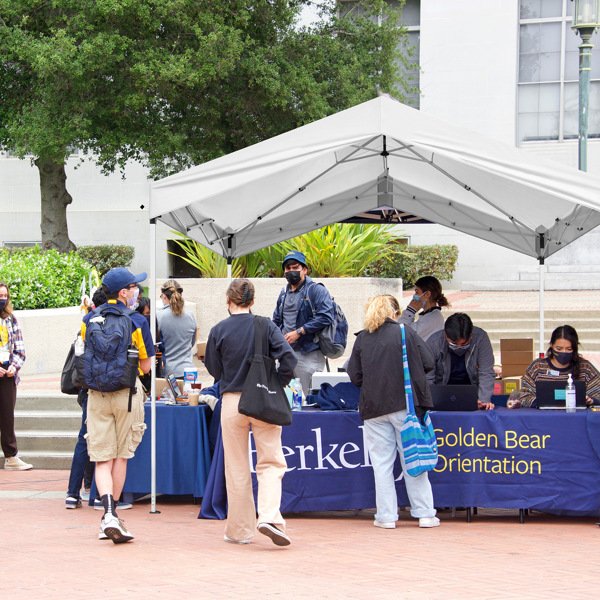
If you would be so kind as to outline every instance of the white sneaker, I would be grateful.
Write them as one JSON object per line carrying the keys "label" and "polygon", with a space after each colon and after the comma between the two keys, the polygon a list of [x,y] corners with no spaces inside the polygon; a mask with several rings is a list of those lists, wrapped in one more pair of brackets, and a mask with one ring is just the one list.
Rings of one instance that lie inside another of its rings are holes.
{"label": "white sneaker", "polygon": [[387,529],[392,529],[396,528],[396,523],[394,522],[383,522],[375,520],[372,524],[376,527]]}
{"label": "white sneaker", "polygon": [[102,518],[101,523],[100,530],[98,535],[98,539],[101,540],[106,540],[110,539],[104,532],[104,518]]}
{"label": "white sneaker", "polygon": [[419,521],[419,527],[424,528],[431,528],[440,526],[440,522],[439,518],[435,517],[429,517],[425,518],[420,518]]}
{"label": "white sneaker", "polygon": [[229,543],[236,544],[248,544],[250,543],[250,539],[240,540],[235,540],[228,537],[226,536],[228,535],[224,535],[224,541]]}
{"label": "white sneaker", "polygon": [[5,459],[4,468],[6,470],[19,470],[19,471],[32,469],[32,465],[22,461],[18,455]]}
{"label": "white sneaker", "polygon": [[134,537],[126,528],[123,521],[111,514],[105,514],[102,521],[103,527],[103,533],[111,539],[115,544],[128,542],[134,539]]}

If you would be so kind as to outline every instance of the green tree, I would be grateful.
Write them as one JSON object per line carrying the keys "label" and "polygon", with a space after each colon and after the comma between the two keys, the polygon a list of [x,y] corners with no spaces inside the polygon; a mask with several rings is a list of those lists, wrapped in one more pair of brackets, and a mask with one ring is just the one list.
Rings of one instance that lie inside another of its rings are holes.
{"label": "green tree", "polygon": [[66,208],[72,201],[66,185],[65,162],[73,146],[82,149],[107,173],[123,168],[130,159],[148,166],[152,177],[157,178],[206,161],[373,98],[377,90],[390,91],[398,84],[397,47],[406,34],[398,25],[399,15],[388,8],[385,0],[364,0],[352,4],[361,10],[342,11],[334,0],[322,6],[326,18],[314,27],[298,27],[297,19],[306,0],[0,0],[0,148],[12,150],[20,159],[30,154],[39,170],[42,207],[42,246],[66,252],[74,247],[68,236]]}

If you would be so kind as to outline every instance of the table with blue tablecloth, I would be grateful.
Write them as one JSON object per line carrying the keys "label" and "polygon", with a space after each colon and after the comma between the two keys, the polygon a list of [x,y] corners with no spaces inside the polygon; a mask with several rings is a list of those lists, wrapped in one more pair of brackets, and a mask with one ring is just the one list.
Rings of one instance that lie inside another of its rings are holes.
{"label": "table with blue tablecloth", "polygon": [[[440,459],[436,468],[430,475],[436,506],[473,506],[590,513],[600,511],[600,413],[587,410],[571,414],[560,411],[499,408],[491,411],[430,413],[438,441]],[[365,447],[362,422],[357,412],[303,410],[294,414],[292,425],[281,430],[288,468],[283,480],[282,512],[341,510],[375,508],[374,478]],[[222,444],[219,439],[209,475],[199,517],[222,519],[226,517],[226,495]],[[397,468],[399,505],[409,505],[398,461]],[[253,465],[256,458],[253,444]],[[253,475],[256,494],[256,479]]]}
{"label": "table with blue tablecloth", "polygon": [[[158,494],[203,496],[211,463],[207,427],[207,415],[210,410],[206,405],[194,406],[167,405],[157,402],[156,409],[156,490]],[[148,428],[133,458],[127,461],[127,475],[123,490],[124,494],[139,496],[151,493],[151,410],[150,403],[145,404],[145,422]],[[91,495],[92,502],[95,495],[95,488]]]}

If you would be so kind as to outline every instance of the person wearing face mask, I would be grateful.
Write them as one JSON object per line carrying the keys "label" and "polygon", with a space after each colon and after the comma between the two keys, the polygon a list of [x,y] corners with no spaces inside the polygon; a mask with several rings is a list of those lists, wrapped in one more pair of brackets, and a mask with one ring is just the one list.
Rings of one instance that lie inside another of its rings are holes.
{"label": "person wearing face mask", "polygon": [[474,327],[469,316],[463,313],[455,313],[446,320],[444,330],[431,335],[427,342],[435,357],[435,368],[428,376],[430,383],[446,385],[478,385],[478,405],[480,409],[494,409],[494,404],[490,401],[494,390],[494,355],[489,337],[485,331],[478,327]]}
{"label": "person wearing face mask", "polygon": [[192,358],[192,353],[196,346],[198,331],[194,315],[188,310],[184,308],[183,289],[176,280],[168,280],[161,286],[161,298],[164,306],[157,314],[158,325],[160,332],[160,338],[164,346],[164,373],[174,375],[177,379],[182,379],[185,371],[195,368]]}
{"label": "person wearing face mask", "polygon": [[565,381],[565,386],[570,373],[574,380],[582,380],[586,382],[586,401],[588,405],[600,403],[600,373],[591,363],[579,354],[579,342],[578,335],[575,329],[568,325],[563,325],[553,331],[546,357],[535,359],[527,369],[522,381],[520,398],[507,402],[507,408],[535,407],[536,387],[537,381]]}
{"label": "person wearing face mask", "polygon": [[5,459],[4,464],[4,470],[27,470],[32,469],[32,465],[23,461],[18,454],[17,442],[14,426],[14,412],[16,403],[17,387],[19,380],[18,373],[26,358],[22,334],[17,320],[12,311],[10,300],[10,293],[7,284],[0,282],[0,440]]}
{"label": "person wearing face mask", "polygon": [[[400,316],[398,322],[410,326],[425,342],[433,334],[444,329],[444,318],[440,310],[451,306],[442,292],[442,286],[437,278],[430,276],[425,276],[418,279],[415,284],[413,297],[407,307]],[[418,319],[415,321],[419,309]]]}
{"label": "person wearing face mask", "polygon": [[297,250],[287,253],[282,262],[285,277],[288,283],[282,290],[279,296],[272,320],[282,331],[286,340],[292,347],[298,359],[298,364],[295,370],[295,376],[299,378],[305,395],[311,392],[312,373],[323,370],[325,366],[325,357],[320,349],[317,334],[334,322],[334,309],[331,297],[325,286],[315,283],[307,274],[306,256]]}
{"label": "person wearing face mask", "polygon": [[[115,544],[132,541],[133,537],[117,514],[116,500],[120,498],[127,471],[127,460],[133,457],[145,431],[144,416],[145,393],[138,379],[134,394],[129,387],[110,392],[90,389],[88,393],[87,418],[87,443],[90,460],[96,463],[95,480],[104,510],[98,540],[111,539]],[[146,279],[146,273],[135,275],[125,268],[119,267],[106,272],[102,282],[102,289],[106,295],[107,302],[84,316],[81,328],[82,339],[86,341],[86,332],[100,323],[105,311],[117,309],[121,312],[126,306],[131,309],[136,302],[139,294],[138,283]],[[131,344],[139,352],[138,373],[149,373],[155,353],[153,341],[147,319],[134,310],[128,310],[125,315],[131,322]],[[95,374],[100,375],[110,372],[110,364],[106,364]]]}

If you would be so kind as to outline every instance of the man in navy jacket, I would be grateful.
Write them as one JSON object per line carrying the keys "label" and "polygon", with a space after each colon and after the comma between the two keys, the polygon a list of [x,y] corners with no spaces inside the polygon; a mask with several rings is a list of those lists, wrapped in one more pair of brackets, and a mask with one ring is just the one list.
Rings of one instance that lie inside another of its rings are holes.
{"label": "man in navy jacket", "polygon": [[312,376],[314,372],[323,370],[325,366],[325,358],[319,347],[318,333],[334,322],[334,308],[330,294],[322,284],[316,284],[307,274],[308,270],[304,253],[297,251],[291,251],[283,258],[283,270],[288,283],[280,293],[273,316],[273,322],[279,327],[298,358],[295,374],[300,380],[304,394],[310,393]]}

